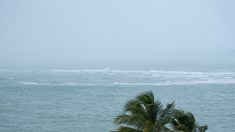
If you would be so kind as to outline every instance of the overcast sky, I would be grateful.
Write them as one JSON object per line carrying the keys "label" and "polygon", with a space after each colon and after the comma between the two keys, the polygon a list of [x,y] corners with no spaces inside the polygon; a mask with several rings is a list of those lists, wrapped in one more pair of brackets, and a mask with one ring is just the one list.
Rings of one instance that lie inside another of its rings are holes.
{"label": "overcast sky", "polygon": [[0,0],[0,66],[47,65],[54,65],[92,63],[92,64],[105,63],[116,63],[133,62],[137,63],[146,62],[163,62],[198,61],[207,62],[214,61],[223,62],[223,60],[230,61],[235,60],[235,0],[160,0],[72,0]]}

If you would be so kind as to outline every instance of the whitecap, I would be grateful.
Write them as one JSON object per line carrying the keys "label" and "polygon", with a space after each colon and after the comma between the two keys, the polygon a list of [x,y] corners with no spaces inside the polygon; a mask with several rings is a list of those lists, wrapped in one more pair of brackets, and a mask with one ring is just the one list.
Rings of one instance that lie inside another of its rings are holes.
{"label": "whitecap", "polygon": [[29,85],[39,85],[39,83],[37,82],[20,82],[20,84]]}

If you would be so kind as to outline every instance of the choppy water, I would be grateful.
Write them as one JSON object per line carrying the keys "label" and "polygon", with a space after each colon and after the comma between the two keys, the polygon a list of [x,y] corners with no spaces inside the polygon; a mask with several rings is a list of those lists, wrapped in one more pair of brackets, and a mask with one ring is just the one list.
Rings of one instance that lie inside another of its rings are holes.
{"label": "choppy water", "polygon": [[105,132],[117,128],[112,123],[112,119],[122,111],[122,108],[126,101],[134,97],[139,93],[148,90],[152,90],[159,99],[164,103],[176,102],[176,107],[192,112],[196,117],[200,124],[207,124],[209,128],[208,132],[230,132],[235,131],[234,125],[235,119],[235,72],[230,71],[222,72],[209,72],[169,71],[147,70],[123,70],[101,69],[75,70],[36,70],[32,71],[28,70],[14,70],[0,69],[0,132],[55,132]]}

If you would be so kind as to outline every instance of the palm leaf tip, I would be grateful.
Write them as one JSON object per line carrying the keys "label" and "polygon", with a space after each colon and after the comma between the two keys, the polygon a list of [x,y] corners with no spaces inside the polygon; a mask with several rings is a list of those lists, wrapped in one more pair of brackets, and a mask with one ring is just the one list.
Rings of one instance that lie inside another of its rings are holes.
{"label": "palm leaf tip", "polygon": [[130,127],[141,129],[144,127],[145,123],[144,121],[145,121],[144,117],[140,114],[135,115],[131,115],[123,114],[118,116],[114,119],[113,123],[119,125],[132,126]]}
{"label": "palm leaf tip", "polygon": [[133,128],[124,126],[120,126],[116,131],[113,132],[142,132],[144,131]]}
{"label": "palm leaf tip", "polygon": [[148,92],[144,92],[140,94],[136,97],[136,99],[142,101],[147,104],[152,104],[150,103],[154,102],[154,95],[152,91],[146,91]]}

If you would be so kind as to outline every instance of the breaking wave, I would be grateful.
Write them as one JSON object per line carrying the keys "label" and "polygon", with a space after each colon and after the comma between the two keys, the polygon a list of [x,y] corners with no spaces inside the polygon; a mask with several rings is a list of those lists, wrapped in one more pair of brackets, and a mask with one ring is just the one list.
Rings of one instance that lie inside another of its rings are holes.
{"label": "breaking wave", "polygon": [[182,85],[191,85],[208,84],[235,84],[235,83],[234,79],[233,81],[201,81],[183,82],[161,82],[157,83],[149,82],[140,83],[136,82],[123,82],[105,83],[47,83],[29,82],[20,82],[20,84],[27,85],[37,85],[54,86],[165,86]]}
{"label": "breaking wave", "polygon": [[115,70],[108,68],[103,69],[76,69],[72,70],[60,69],[47,70],[41,71],[37,71],[37,74],[31,74],[36,75],[29,79],[18,80],[19,83],[23,85],[45,85],[66,86],[119,86],[117,85],[126,86],[160,86],[183,85],[187,85],[210,84],[235,84],[235,72],[199,72],[177,71],[172,71],[150,70]]}
{"label": "breaking wave", "polygon": [[46,85],[51,86],[95,86],[98,84],[86,83],[45,83],[31,82],[19,82],[20,84],[27,85],[43,85],[48,86]]}

